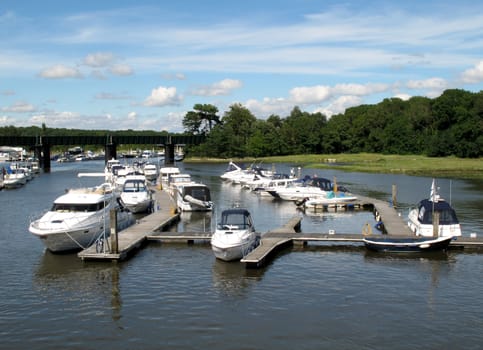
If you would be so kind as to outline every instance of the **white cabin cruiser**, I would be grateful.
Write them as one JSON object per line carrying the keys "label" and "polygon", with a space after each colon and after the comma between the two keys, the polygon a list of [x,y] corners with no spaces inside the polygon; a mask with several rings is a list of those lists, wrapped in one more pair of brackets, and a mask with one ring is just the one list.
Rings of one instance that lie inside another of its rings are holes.
{"label": "white cabin cruiser", "polygon": [[48,250],[56,253],[84,249],[96,242],[99,238],[110,235],[110,210],[114,208],[117,212],[118,229],[122,230],[133,223],[132,213],[120,209],[118,198],[114,193],[111,184],[105,183],[97,187],[72,189],[55,200],[51,209],[40,218],[32,222],[29,227],[30,232],[41,239]]}
{"label": "white cabin cruiser", "polygon": [[144,213],[149,211],[152,207],[153,200],[151,190],[148,188],[145,176],[143,175],[128,175],[125,179],[120,196],[122,204],[128,210],[133,213]]}
{"label": "white cabin cruiser", "polygon": [[192,182],[191,183],[179,184],[173,187],[174,191],[174,195],[177,205],[178,209],[182,212],[187,211],[211,211],[213,208],[213,203],[211,200],[211,196],[209,188],[205,185],[200,183]]}
{"label": "white cabin cruiser", "polygon": [[295,201],[302,200],[306,198],[326,197],[328,192],[333,190],[333,186],[331,181],[325,178],[313,177],[315,178],[307,178],[307,177],[301,180],[292,182],[289,186],[278,188],[274,190],[270,190],[269,193],[273,196],[284,200],[288,200]]}
{"label": "white cabin cruiser", "polygon": [[222,212],[221,219],[211,239],[211,245],[215,257],[221,260],[228,261],[238,260],[244,257],[260,243],[260,236],[256,231],[250,214],[248,210],[239,208],[226,209]]}
{"label": "white cabin cruiser", "polygon": [[148,181],[154,181],[157,179],[158,175],[158,168],[156,164],[150,163],[146,163],[143,168],[143,171],[145,176]]}
{"label": "white cabin cruiser", "polygon": [[433,219],[433,215],[436,213],[439,218],[438,231],[438,237],[462,236],[460,225],[455,212],[451,205],[442,198],[439,195],[436,188],[435,180],[433,180],[429,199],[424,199],[419,202],[417,207],[410,210],[408,217],[408,226],[417,236],[434,236]]}

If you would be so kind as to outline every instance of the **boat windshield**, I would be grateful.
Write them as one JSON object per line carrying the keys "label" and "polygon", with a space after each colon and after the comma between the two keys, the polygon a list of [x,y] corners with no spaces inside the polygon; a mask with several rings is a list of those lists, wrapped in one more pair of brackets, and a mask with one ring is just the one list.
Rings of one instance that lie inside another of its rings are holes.
{"label": "boat windshield", "polygon": [[128,181],[124,184],[123,191],[126,192],[144,192],[146,191],[146,187],[144,182],[142,181]]}
{"label": "boat windshield", "polygon": [[248,228],[250,223],[249,221],[249,217],[242,213],[232,213],[229,215],[223,215],[220,224],[219,222],[219,227],[228,226],[233,229],[244,229]]}
{"label": "boat windshield", "polygon": [[93,212],[98,211],[104,208],[106,203],[102,202],[97,202],[99,203],[88,203],[84,204],[74,203],[54,203],[52,208],[51,211],[60,212]]}

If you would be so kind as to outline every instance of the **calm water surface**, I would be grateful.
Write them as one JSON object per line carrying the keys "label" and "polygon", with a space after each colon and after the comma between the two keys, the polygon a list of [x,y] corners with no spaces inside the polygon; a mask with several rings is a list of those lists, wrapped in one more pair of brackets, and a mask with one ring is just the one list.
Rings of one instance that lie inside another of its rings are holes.
{"label": "calm water surface", "polygon": [[[418,256],[385,256],[369,253],[357,246],[342,248],[312,245],[283,251],[265,268],[247,271],[241,263],[225,263],[215,260],[209,245],[196,245],[150,243],[129,260],[120,263],[82,262],[75,254],[55,255],[45,251],[40,241],[27,231],[31,219],[44,213],[65,188],[97,184],[97,179],[77,179],[77,173],[83,171],[102,171],[102,161],[54,165],[50,174],[42,174],[19,190],[0,191],[0,282],[0,349],[311,349],[483,349],[483,253],[455,252]],[[217,210],[210,215],[184,214],[177,230],[209,230],[221,210],[237,201],[250,209],[259,231],[263,232],[281,225],[294,215],[303,215],[302,230],[306,232],[360,232],[364,222],[375,223],[371,213],[358,211],[315,214],[297,212],[293,204],[265,199],[221,182],[219,177],[227,165],[179,164],[195,178],[210,186]],[[432,179],[399,175],[379,175],[303,169],[304,173],[336,178],[356,192],[389,201],[392,183],[397,185],[399,206],[407,207],[428,196]],[[465,234],[483,234],[483,182],[437,179],[442,193],[455,206]]]}

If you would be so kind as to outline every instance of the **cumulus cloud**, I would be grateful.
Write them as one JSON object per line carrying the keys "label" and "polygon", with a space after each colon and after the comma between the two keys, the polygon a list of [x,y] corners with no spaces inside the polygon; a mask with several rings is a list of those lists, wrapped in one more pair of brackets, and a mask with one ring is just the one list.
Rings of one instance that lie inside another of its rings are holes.
{"label": "cumulus cloud", "polygon": [[330,103],[326,106],[322,108],[318,108],[313,112],[320,112],[328,117],[336,114],[343,113],[347,108],[356,106],[361,105],[362,101],[361,97],[357,96],[349,95],[344,95],[346,96],[341,96],[337,98]]}
{"label": "cumulus cloud", "polygon": [[330,97],[331,92],[330,91],[330,87],[318,85],[319,86],[305,87],[296,87],[289,91],[290,99],[296,104],[310,104],[319,103],[326,100]]}
{"label": "cumulus cloud", "polygon": [[338,84],[334,86],[334,87],[330,89],[332,95],[347,95],[364,96],[368,95],[387,91],[391,87],[387,84],[377,83],[369,83],[367,84]]}
{"label": "cumulus cloud", "polygon": [[213,83],[213,84],[201,87],[194,90],[192,92],[193,95],[202,96],[211,96],[228,95],[234,90],[242,87],[243,83],[239,80],[231,79],[225,79],[218,82]]}
{"label": "cumulus cloud", "polygon": [[394,97],[397,98],[401,99],[401,100],[405,101],[409,100],[412,96],[408,94],[402,93],[397,93],[399,94],[395,94]]}
{"label": "cumulus cloud", "polygon": [[36,108],[32,105],[28,103],[24,102],[17,102],[12,105],[7,107],[3,107],[1,110],[4,112],[17,113],[23,113],[32,112],[36,110]]}
{"label": "cumulus cloud", "polygon": [[264,98],[260,101],[255,99],[251,99],[245,102],[244,106],[257,116],[268,116],[273,114],[277,115],[284,114],[288,114],[286,112],[291,110],[294,106],[292,102],[286,99],[282,98]]}
{"label": "cumulus cloud", "polygon": [[109,66],[115,59],[114,55],[112,53],[106,52],[97,52],[99,53],[95,53],[89,54],[84,58],[83,63],[88,66],[93,67],[102,67]]}
{"label": "cumulus cloud", "polygon": [[177,105],[181,102],[182,98],[177,95],[176,87],[165,87],[161,86],[152,90],[150,95],[145,100],[143,104],[150,107],[160,107],[170,105]]}
{"label": "cumulus cloud", "polygon": [[83,76],[80,71],[76,68],[69,67],[62,65],[57,65],[50,67],[43,70],[39,73],[39,76],[43,78],[52,79],[75,78],[82,78]]}
{"label": "cumulus cloud", "polygon": [[464,83],[478,83],[483,81],[483,60],[479,62],[474,66],[475,67],[466,70],[462,73],[461,78]]}

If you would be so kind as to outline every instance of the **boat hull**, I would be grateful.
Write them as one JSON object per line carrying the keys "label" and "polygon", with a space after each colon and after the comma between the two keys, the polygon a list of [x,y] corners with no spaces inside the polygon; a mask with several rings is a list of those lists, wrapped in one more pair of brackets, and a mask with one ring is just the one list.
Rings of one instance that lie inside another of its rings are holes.
{"label": "boat hull", "polygon": [[225,261],[233,261],[242,259],[245,256],[258,245],[256,238],[252,240],[235,245],[229,246],[223,245],[213,241],[211,242],[212,250],[216,258]]}
{"label": "boat hull", "polygon": [[363,241],[367,249],[374,251],[381,252],[407,253],[422,252],[439,251],[447,249],[453,237],[440,237],[432,239],[418,237],[414,238],[410,237],[408,238],[378,237],[370,238],[364,237]]}
{"label": "boat hull", "polygon": [[[101,217],[94,217],[87,219],[76,225],[65,225],[62,223],[55,223],[55,220],[49,219],[52,224],[48,225],[46,220],[52,212],[49,212],[40,219],[31,223],[29,230],[32,234],[40,238],[45,247],[50,251],[54,253],[62,253],[81,250],[86,248],[95,243],[97,239],[103,235],[109,236],[110,232],[110,216],[108,211],[106,215]],[[134,220],[130,212],[117,212],[117,229],[121,230],[131,225]]]}

